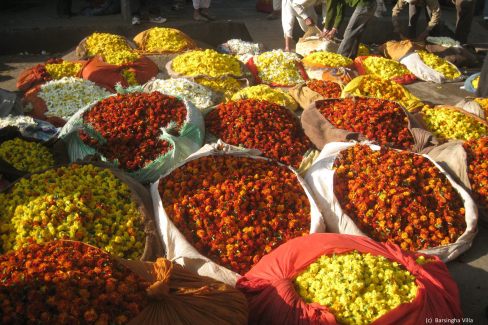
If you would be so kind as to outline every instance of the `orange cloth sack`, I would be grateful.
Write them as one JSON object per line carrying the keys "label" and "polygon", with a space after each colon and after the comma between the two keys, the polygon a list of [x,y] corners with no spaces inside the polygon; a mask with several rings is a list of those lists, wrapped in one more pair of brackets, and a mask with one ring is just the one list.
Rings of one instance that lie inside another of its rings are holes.
{"label": "orange cloth sack", "polygon": [[133,73],[138,84],[143,84],[145,83],[157,75],[159,71],[157,65],[152,61],[146,57],[142,56],[142,57],[133,62],[122,65],[114,65],[104,62],[100,56],[96,56],[88,61],[88,62],[82,71],[82,77],[85,79],[90,80],[112,91],[114,91],[115,84],[119,83],[124,87],[128,87],[129,83],[124,76],[124,69],[130,73]]}

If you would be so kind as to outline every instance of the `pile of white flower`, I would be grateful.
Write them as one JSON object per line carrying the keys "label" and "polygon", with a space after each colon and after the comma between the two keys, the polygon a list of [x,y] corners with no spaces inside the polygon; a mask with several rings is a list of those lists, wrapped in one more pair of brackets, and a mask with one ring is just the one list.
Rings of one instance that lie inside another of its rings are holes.
{"label": "pile of white flower", "polygon": [[47,109],[46,116],[59,117],[67,120],[79,110],[87,105],[99,100],[110,95],[111,93],[95,84],[95,83],[91,81],[73,77],[65,77],[61,79],[50,81],[41,86],[38,96],[40,98],[45,102]]}
{"label": "pile of white flower", "polygon": [[266,52],[254,57],[253,61],[258,69],[259,76],[263,83],[269,84],[274,83],[286,86],[293,86],[304,81],[296,64],[300,62],[300,58],[296,53],[286,52],[279,50],[273,50]]}
{"label": "pile of white flower", "polygon": [[34,127],[38,124],[37,123],[32,117],[26,116],[17,116],[9,115],[5,117],[0,117],[0,129],[10,126],[15,127],[21,128]]}
{"label": "pile of white flower", "polygon": [[148,92],[157,91],[166,95],[174,96],[189,101],[199,109],[202,110],[217,104],[217,95],[207,88],[199,84],[184,78],[177,78],[175,79],[165,79],[167,80],[158,79],[152,80],[144,85],[144,90]]}

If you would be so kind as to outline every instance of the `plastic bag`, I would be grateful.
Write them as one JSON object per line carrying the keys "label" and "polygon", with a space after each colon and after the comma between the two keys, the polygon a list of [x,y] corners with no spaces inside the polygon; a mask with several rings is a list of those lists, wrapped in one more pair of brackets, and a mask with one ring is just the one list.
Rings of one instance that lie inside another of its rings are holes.
{"label": "plastic bag", "polygon": [[[204,137],[204,121],[201,112],[196,108],[189,101],[183,100],[187,109],[187,115],[185,123],[181,128],[179,134],[175,136],[170,133],[172,126],[170,125],[161,129],[161,134],[160,139],[167,141],[171,144],[173,149],[161,156],[157,158],[143,168],[129,173],[129,175],[141,182],[146,183],[154,181],[162,174],[174,167],[177,163],[183,160],[202,146]],[[79,131],[83,130],[92,136],[103,141],[100,135],[88,125],[83,122],[83,114],[98,103],[93,103],[80,110],[74,115],[70,119],[62,129],[59,135],[68,145],[68,153],[72,162],[83,159],[89,156],[99,154],[95,149],[85,144],[79,137]],[[143,88],[137,88],[133,91],[139,91]],[[102,160],[107,161],[103,156]]]}
{"label": "plastic bag", "polygon": [[[197,273],[200,275],[210,277],[228,284],[234,286],[239,276],[240,275],[212,261],[198,252],[185,238],[168,216],[162,204],[161,198],[158,190],[159,182],[164,181],[164,178],[172,172],[170,171],[159,180],[151,185],[151,192],[153,200],[155,212],[158,217],[157,222],[166,250],[166,257],[182,265],[189,270]],[[259,151],[240,148],[225,144],[219,141],[218,144],[206,145],[197,152],[190,156],[183,162],[177,165],[174,169],[184,165],[188,162],[205,156],[220,155],[227,155],[253,158],[254,159],[266,159],[262,157],[258,157]],[[308,198],[311,206],[311,219],[310,232],[321,232],[325,231],[325,224],[310,192],[301,177],[297,175],[298,180],[302,186]]]}
{"label": "plastic bag", "polygon": [[482,105],[476,101],[470,98],[466,98],[457,103],[455,106],[460,108],[467,112],[477,116],[482,119],[487,120],[488,107],[486,108],[482,107]]}
{"label": "plastic bag", "polygon": [[478,88],[473,85],[473,81],[480,76],[480,73],[475,73],[467,78],[464,83],[464,89],[469,92],[475,94]]}
{"label": "plastic bag", "polygon": [[13,92],[8,91],[0,88],[0,118],[6,117],[10,115],[22,115],[23,111],[21,103],[17,95]]}
{"label": "plastic bag", "polygon": [[406,66],[417,78],[425,81],[437,83],[442,83],[446,80],[442,73],[439,72],[426,65],[417,53],[411,53],[401,59],[400,62]]}
{"label": "plastic bag", "polygon": [[459,296],[459,291],[446,266],[437,258],[428,257],[432,260],[424,265],[417,264],[415,259],[420,255],[403,252],[395,245],[378,243],[364,237],[325,233],[327,234],[316,234],[294,239],[282,245],[265,257],[238,281],[237,288],[247,296],[249,304],[249,324],[298,324],[302,325],[315,324],[337,324],[335,317],[327,308],[316,303],[306,303],[298,294],[292,281],[298,275],[307,267],[322,255],[327,255],[347,253],[355,250],[361,253],[370,253],[376,256],[382,256],[400,264],[415,276],[418,289],[416,298],[410,303],[402,304],[371,323],[375,325],[390,324],[422,324],[427,319],[439,318],[444,319],[460,319],[462,315]]}
{"label": "plastic bag", "polygon": [[[318,204],[329,228],[333,232],[356,235],[366,236],[348,215],[343,211],[340,203],[334,193],[334,175],[335,171],[332,167],[336,158],[340,152],[349,148],[355,145],[354,143],[336,143],[328,143],[323,149],[320,155],[307,173],[305,178],[315,195]],[[477,233],[477,226],[478,214],[476,206],[473,200],[463,187],[456,183],[451,176],[444,171],[438,164],[429,157],[424,155],[427,158],[445,175],[451,184],[459,194],[464,202],[466,226],[465,232],[458,238],[456,242],[451,244],[427,249],[420,252],[437,256],[446,262],[454,259],[470,248]],[[380,150],[380,146],[369,145],[371,149],[375,151]]]}

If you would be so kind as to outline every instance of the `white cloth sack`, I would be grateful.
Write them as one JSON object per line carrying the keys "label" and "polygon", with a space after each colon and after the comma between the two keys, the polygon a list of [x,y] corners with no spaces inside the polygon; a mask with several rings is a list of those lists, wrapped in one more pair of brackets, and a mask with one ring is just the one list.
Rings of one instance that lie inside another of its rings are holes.
{"label": "white cloth sack", "polygon": [[[356,225],[352,219],[343,211],[339,202],[334,193],[334,174],[333,165],[336,158],[340,152],[353,146],[357,143],[350,142],[348,143],[336,142],[325,145],[320,155],[305,176],[305,180],[312,190],[318,205],[326,222],[328,231],[337,233],[366,236]],[[448,245],[422,250],[420,252],[437,256],[445,262],[451,261],[470,248],[477,233],[477,229],[478,211],[476,205],[468,193],[458,184],[436,162],[426,155],[422,155],[431,161],[447,178],[452,185],[460,195],[464,203],[466,223],[467,226],[465,232],[458,238],[456,242]],[[372,150],[380,150],[380,147],[366,142]]]}
{"label": "white cloth sack", "polygon": [[[240,275],[212,261],[208,258],[202,255],[186,240],[184,236],[177,228],[165,212],[158,189],[159,182],[172,172],[170,171],[164,175],[157,181],[151,185],[151,194],[153,201],[157,227],[160,233],[166,252],[166,258],[183,266],[190,271],[195,272],[202,276],[207,276],[230,285],[235,286],[236,282]],[[210,145],[206,145],[190,156],[183,162],[176,166],[173,170],[185,164],[190,161],[206,156],[217,155],[227,155],[245,157],[249,157],[255,159],[268,159],[258,156],[261,152],[251,149],[244,149],[226,144],[220,141]],[[309,199],[311,208],[311,218],[310,233],[325,232],[325,224],[319,209],[314,200],[308,187],[302,178],[291,168],[290,168],[296,175],[306,194]]]}
{"label": "white cloth sack", "polygon": [[471,113],[483,119],[487,119],[487,117],[484,110],[481,106],[480,104],[473,100],[467,99],[463,99],[455,105],[455,106],[460,108],[467,112]]}
{"label": "white cloth sack", "polygon": [[[462,80],[462,76],[453,80],[445,78],[443,74],[433,69],[429,66],[425,64],[418,54],[419,53],[412,53],[400,59],[400,63],[404,64],[418,79],[430,82],[438,83],[453,82],[457,81]],[[447,61],[450,64],[457,69],[453,64]]]}

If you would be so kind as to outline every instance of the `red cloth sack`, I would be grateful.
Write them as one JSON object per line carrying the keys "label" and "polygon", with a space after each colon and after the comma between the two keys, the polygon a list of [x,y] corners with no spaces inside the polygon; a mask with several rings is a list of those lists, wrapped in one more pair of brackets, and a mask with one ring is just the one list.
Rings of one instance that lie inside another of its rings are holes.
{"label": "red cloth sack", "polygon": [[122,65],[114,65],[104,62],[100,56],[97,56],[90,59],[82,71],[82,78],[88,80],[92,81],[112,91],[115,91],[114,87],[119,82],[124,88],[130,86],[123,74],[124,69],[134,74],[138,84],[143,84],[145,83],[157,75],[159,71],[157,65],[152,61],[146,57],[143,56],[136,61]]}
{"label": "red cloth sack", "polygon": [[[390,80],[394,81],[400,84],[410,84],[416,81],[417,81],[417,77],[413,74],[412,73],[408,73],[398,77],[391,78]],[[369,74],[365,66],[364,61],[366,59],[371,56],[359,56],[355,58],[354,63],[356,69],[359,73],[361,75]],[[379,57],[381,56],[375,55],[373,55]]]}
{"label": "red cloth sack", "polygon": [[334,316],[327,308],[316,303],[306,303],[295,290],[293,279],[297,276],[322,255],[342,254],[356,250],[361,253],[370,253],[376,256],[382,256],[400,264],[415,277],[418,288],[417,295],[412,302],[402,304],[374,321],[372,325],[391,324],[424,324],[426,319],[433,318],[449,319],[462,317],[458,289],[447,268],[437,257],[429,256],[429,262],[421,265],[417,263],[416,259],[421,254],[413,254],[402,251],[395,245],[378,243],[370,239],[358,236],[327,233],[320,233],[294,239],[289,241],[262,258],[245,276],[239,279],[236,286],[247,296],[249,304],[249,324],[337,324]]}

